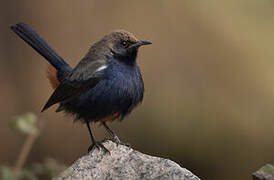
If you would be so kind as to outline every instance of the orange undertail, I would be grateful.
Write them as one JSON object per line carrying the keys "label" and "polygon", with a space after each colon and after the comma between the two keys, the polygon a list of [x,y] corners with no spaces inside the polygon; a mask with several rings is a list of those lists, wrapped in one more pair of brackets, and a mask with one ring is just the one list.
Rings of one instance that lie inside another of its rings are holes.
{"label": "orange undertail", "polygon": [[113,120],[119,117],[120,113],[118,112],[117,112],[113,114],[99,120],[101,122],[105,122]]}
{"label": "orange undertail", "polygon": [[48,78],[53,89],[56,89],[59,85],[60,83],[57,77],[57,70],[51,65],[49,65],[47,69],[47,78]]}

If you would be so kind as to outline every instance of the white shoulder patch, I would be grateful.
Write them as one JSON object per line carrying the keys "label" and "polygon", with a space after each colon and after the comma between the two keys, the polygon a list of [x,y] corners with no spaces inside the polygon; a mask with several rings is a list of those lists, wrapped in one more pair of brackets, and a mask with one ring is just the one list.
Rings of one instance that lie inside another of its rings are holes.
{"label": "white shoulder patch", "polygon": [[94,72],[98,72],[103,70],[107,68],[109,66],[106,65],[104,65],[100,67]]}

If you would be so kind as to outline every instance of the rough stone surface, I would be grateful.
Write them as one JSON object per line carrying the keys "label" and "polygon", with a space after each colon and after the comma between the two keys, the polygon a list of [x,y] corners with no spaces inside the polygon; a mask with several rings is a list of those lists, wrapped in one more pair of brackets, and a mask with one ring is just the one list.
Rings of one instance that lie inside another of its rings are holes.
{"label": "rough stone surface", "polygon": [[267,164],[260,169],[252,174],[253,178],[253,180],[274,180],[274,166],[270,165],[271,164]]}
{"label": "rough stone surface", "polygon": [[111,152],[111,155],[105,154],[102,150],[100,151],[97,149],[82,157],[76,161],[67,169],[63,172],[57,177],[53,178],[55,180],[64,180],[81,179],[85,180],[94,179],[94,180],[101,179],[131,179],[168,179],[195,180],[199,180],[199,178],[186,169],[181,167],[176,163],[170,160],[162,158],[150,156],[139,152],[133,149],[126,146],[120,145],[118,146],[114,143],[110,141],[107,141],[103,143],[107,149]]}

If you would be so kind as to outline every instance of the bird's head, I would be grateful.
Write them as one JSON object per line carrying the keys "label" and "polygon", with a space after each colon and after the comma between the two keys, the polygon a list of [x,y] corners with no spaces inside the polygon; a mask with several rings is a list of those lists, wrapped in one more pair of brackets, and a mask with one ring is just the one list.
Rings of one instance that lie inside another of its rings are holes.
{"label": "bird's head", "polygon": [[114,56],[115,57],[121,60],[126,61],[135,61],[137,54],[139,46],[140,47],[144,45],[148,45],[152,43],[148,41],[143,41],[139,40],[131,33],[127,31],[123,30],[115,30],[106,35],[102,40],[104,43],[113,54]]}

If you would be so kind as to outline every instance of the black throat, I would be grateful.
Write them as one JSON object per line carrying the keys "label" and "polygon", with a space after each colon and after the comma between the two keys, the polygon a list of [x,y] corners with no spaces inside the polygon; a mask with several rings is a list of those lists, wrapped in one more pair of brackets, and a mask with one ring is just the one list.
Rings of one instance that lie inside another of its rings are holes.
{"label": "black throat", "polygon": [[113,52],[114,56],[115,59],[119,60],[119,61],[129,65],[134,65],[136,62],[137,55],[138,51],[138,49],[134,48],[135,49],[126,50],[128,51],[124,54],[121,54]]}

